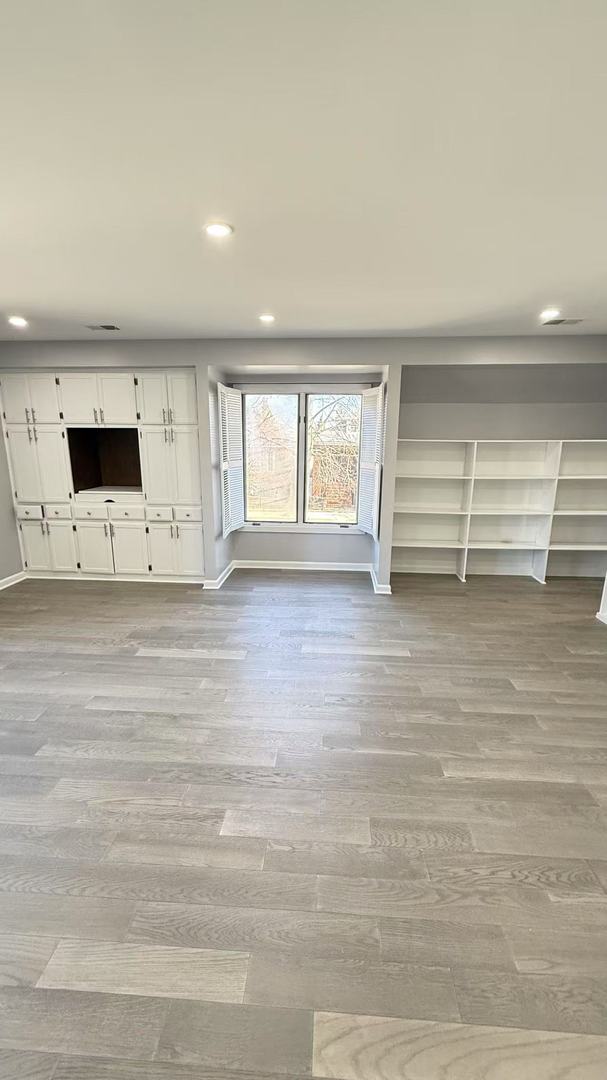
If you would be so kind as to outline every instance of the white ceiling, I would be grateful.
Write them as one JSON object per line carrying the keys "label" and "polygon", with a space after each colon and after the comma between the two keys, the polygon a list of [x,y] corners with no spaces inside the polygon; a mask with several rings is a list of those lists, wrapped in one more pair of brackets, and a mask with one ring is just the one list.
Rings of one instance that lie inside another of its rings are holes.
{"label": "white ceiling", "polygon": [[[538,328],[537,312],[549,303],[586,320],[573,332],[607,332],[607,63],[607,2],[601,0],[124,0],[3,0],[0,4],[0,83],[2,158],[0,166],[0,337],[22,340],[25,333],[7,328],[3,314],[20,313],[32,320],[27,338],[96,338],[85,324],[114,321],[128,338],[325,335],[567,334]],[[201,236],[201,224],[213,218],[233,222],[236,235],[223,245]],[[266,309],[277,313],[274,328],[262,328],[255,316]]]}

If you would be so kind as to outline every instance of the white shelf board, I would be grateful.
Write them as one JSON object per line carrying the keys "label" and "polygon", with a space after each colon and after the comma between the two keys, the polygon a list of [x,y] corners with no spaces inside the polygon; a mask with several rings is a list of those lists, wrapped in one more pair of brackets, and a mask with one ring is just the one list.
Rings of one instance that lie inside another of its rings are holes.
{"label": "white shelf board", "polygon": [[512,543],[504,541],[473,541],[468,543],[468,549],[503,550],[547,550],[547,546],[538,544],[533,542],[517,541]]}
{"label": "white shelf board", "polygon": [[488,474],[476,472],[474,476],[475,481],[485,480],[496,481],[556,481],[558,477],[554,474],[530,474],[518,473],[506,474],[502,473]]}
{"label": "white shelf board", "polygon": [[559,482],[563,480],[571,481],[572,480],[607,480],[607,474],[603,473],[587,474],[560,474],[558,477]]}
{"label": "white shelf board", "polygon": [[394,504],[394,514],[436,514],[460,516],[466,516],[467,510],[458,510],[441,507],[437,505],[426,507],[418,505]]}
{"label": "white shelf board", "polygon": [[396,473],[396,478],[407,479],[417,479],[430,480],[434,479],[441,480],[468,480],[472,479],[472,475],[468,474],[464,475],[451,473],[420,473],[404,472],[399,469]]}
{"label": "white shelf board", "polygon": [[550,551],[607,551],[607,543],[554,543],[550,544]]}
{"label": "white shelf board", "polygon": [[554,516],[571,516],[575,517],[592,516],[596,517],[603,516],[607,516],[607,510],[593,509],[589,509],[554,509]]}
{"label": "white shelf board", "polygon": [[474,516],[542,516],[548,517],[552,514],[550,510],[515,508],[507,508],[503,505],[480,509],[471,509],[470,513]]}
{"label": "white shelf board", "polygon": [[411,540],[393,539],[392,547],[401,548],[431,548],[454,549],[462,549],[466,546],[461,541],[437,540],[425,539],[427,540]]}

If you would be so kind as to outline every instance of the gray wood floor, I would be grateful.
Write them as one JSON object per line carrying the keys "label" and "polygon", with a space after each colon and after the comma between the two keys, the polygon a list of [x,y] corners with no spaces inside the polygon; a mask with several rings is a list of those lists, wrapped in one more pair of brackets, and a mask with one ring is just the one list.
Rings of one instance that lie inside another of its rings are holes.
{"label": "gray wood floor", "polygon": [[525,580],[398,577],[393,597],[375,597],[364,575],[266,574],[242,571],[216,593],[185,586],[29,581],[0,594],[0,1080],[260,1080],[310,1077],[358,1080],[603,1080],[607,1074],[607,628],[594,620],[600,589],[598,581],[558,580],[543,587]]}

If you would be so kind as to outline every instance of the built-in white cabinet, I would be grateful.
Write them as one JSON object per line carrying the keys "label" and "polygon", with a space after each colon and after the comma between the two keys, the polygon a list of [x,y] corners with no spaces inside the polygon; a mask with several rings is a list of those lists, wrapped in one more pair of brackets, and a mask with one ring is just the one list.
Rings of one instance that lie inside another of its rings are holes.
{"label": "built-in white cabinet", "polygon": [[66,424],[131,425],[137,425],[137,411],[134,376],[129,373],[102,373],[70,372],[59,375],[59,390],[63,419]]}
{"label": "built-in white cabinet", "polygon": [[115,574],[111,534],[108,521],[77,521],[77,532],[80,556],[81,569],[85,572],[97,574]]}
{"label": "built-in white cabinet", "polygon": [[[116,371],[16,372],[0,376],[1,410],[24,564],[28,572],[102,576],[200,578],[203,574],[203,544],[196,383],[193,371],[178,370],[131,372]],[[142,477],[136,483],[137,464],[129,438],[138,446]],[[124,461],[125,480],[116,475],[116,462]],[[76,433],[73,428],[104,429]],[[110,476],[103,461],[111,461]],[[124,429],[113,434],[111,427]]]}
{"label": "built-in white cabinet", "polygon": [[116,573],[135,574],[148,574],[148,549],[146,527],[143,522],[122,521],[111,521],[110,528],[113,546],[114,565]]}
{"label": "built-in white cabinet", "polygon": [[15,498],[21,501],[41,502],[68,501],[71,496],[71,483],[64,431],[61,426],[16,425],[6,425],[6,442],[11,469]]}
{"label": "built-in white cabinet", "polygon": [[176,523],[150,523],[149,528],[149,552],[152,575],[174,575],[201,576],[203,572],[203,551],[202,532],[200,525]]}
{"label": "built-in white cabinet", "polygon": [[60,419],[60,413],[55,374],[43,373],[10,373],[3,375],[0,381],[2,396],[3,415],[6,422],[12,424],[35,424],[58,423]]}
{"label": "built-in white cabinet", "polygon": [[197,427],[146,426],[140,429],[141,460],[144,491],[147,501],[153,503],[194,503],[200,500],[200,471]]}
{"label": "built-in white cabinet", "polygon": [[142,424],[162,425],[183,424],[197,424],[196,383],[192,372],[148,372],[137,374],[137,398],[139,417]]}
{"label": "built-in white cabinet", "polygon": [[59,573],[67,573],[76,572],[78,568],[78,555],[74,528],[71,521],[30,521],[22,520],[20,525],[26,568],[35,571],[53,571]]}

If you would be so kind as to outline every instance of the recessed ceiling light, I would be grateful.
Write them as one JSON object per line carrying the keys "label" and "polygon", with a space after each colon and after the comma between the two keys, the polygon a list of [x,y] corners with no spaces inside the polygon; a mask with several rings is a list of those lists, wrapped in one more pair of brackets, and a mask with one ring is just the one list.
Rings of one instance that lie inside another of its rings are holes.
{"label": "recessed ceiling light", "polygon": [[10,315],[8,319],[9,324],[16,328],[26,328],[28,325],[28,321],[24,317],[16,315]]}
{"label": "recessed ceiling light", "polygon": [[225,238],[233,234],[234,230],[233,226],[224,222],[211,222],[205,225],[205,230],[208,236],[215,238]]}
{"label": "recessed ceiling light", "polygon": [[263,313],[258,316],[260,322],[266,324],[270,324],[274,323],[275,319],[274,315],[270,313]]}
{"label": "recessed ceiling light", "polygon": [[555,319],[559,318],[560,314],[560,310],[555,308],[549,308],[544,310],[540,314],[540,321],[544,323]]}

